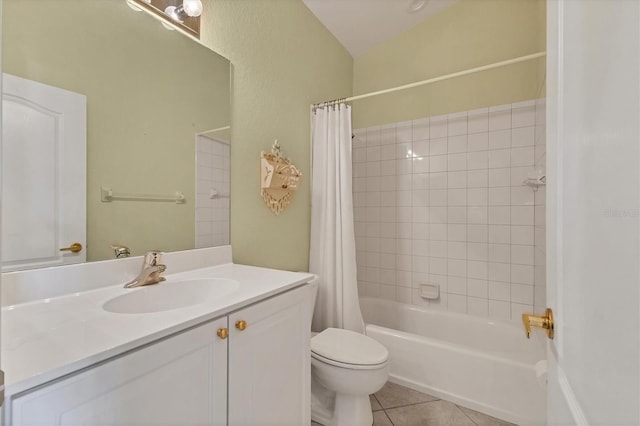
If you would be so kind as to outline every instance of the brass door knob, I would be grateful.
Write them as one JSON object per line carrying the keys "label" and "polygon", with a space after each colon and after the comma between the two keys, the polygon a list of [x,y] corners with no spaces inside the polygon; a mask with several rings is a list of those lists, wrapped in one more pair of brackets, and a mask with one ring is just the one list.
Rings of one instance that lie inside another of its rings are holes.
{"label": "brass door knob", "polygon": [[217,335],[219,338],[224,340],[225,339],[228,337],[228,329],[226,328],[219,328],[217,331]]}
{"label": "brass door knob", "polygon": [[81,251],[83,247],[82,244],[76,242],[76,243],[71,244],[69,247],[61,248],[58,250],[62,252],[65,251],[69,251],[73,253],[77,253]]}
{"label": "brass door knob", "polygon": [[538,327],[544,329],[549,339],[554,339],[554,323],[553,314],[551,309],[547,308],[543,315],[537,315],[526,313],[522,313],[522,318],[523,324],[525,328],[527,338],[530,338],[531,332],[531,327]]}
{"label": "brass door knob", "polygon": [[246,321],[242,320],[238,320],[240,321],[236,321],[235,326],[238,330],[242,331],[246,329],[247,325]]}

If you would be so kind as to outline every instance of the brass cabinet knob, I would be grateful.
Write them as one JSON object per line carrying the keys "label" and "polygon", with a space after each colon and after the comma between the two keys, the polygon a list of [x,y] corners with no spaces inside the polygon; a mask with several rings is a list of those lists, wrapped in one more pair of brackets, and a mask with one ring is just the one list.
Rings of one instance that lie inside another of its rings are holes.
{"label": "brass cabinet knob", "polygon": [[222,339],[224,340],[225,339],[228,337],[228,329],[226,328],[219,328],[217,331],[217,336]]}
{"label": "brass cabinet knob", "polygon": [[235,326],[238,330],[242,331],[246,329],[247,325],[246,321],[242,320],[238,320],[240,321],[236,321]]}
{"label": "brass cabinet knob", "polygon": [[69,251],[73,253],[77,253],[81,251],[83,247],[82,244],[76,242],[76,243],[71,244],[69,247],[61,248],[58,250],[62,252],[65,251]]}

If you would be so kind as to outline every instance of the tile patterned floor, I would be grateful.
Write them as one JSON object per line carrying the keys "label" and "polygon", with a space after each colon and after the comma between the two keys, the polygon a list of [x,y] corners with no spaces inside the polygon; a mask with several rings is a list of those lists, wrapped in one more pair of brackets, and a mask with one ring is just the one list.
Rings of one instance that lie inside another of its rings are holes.
{"label": "tile patterned floor", "polygon": [[[506,422],[417,391],[389,382],[379,392],[370,396],[374,421],[373,426],[514,426],[513,424]],[[312,421],[312,426],[317,424]]]}

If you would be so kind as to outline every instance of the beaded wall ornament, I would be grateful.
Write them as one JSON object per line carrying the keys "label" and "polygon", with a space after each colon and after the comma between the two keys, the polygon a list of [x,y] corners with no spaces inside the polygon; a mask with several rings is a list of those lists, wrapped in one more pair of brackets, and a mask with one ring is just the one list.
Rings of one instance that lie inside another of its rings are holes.
{"label": "beaded wall ornament", "polygon": [[291,202],[298,183],[303,174],[288,159],[283,157],[277,140],[276,139],[270,153],[261,152],[261,194],[264,201],[267,206],[274,214],[279,215]]}

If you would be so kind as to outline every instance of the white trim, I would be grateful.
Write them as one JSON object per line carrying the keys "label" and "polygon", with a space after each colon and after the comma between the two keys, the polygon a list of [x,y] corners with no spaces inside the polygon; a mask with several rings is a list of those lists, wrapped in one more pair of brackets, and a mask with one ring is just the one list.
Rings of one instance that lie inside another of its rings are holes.
{"label": "white trim", "polygon": [[561,367],[557,367],[558,383],[565,400],[566,405],[570,412],[576,425],[584,426],[588,426],[588,422],[579,402],[578,401],[568,380]]}

